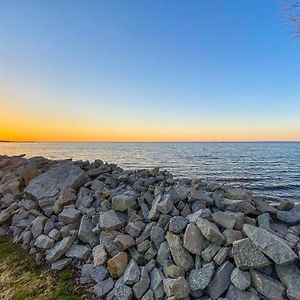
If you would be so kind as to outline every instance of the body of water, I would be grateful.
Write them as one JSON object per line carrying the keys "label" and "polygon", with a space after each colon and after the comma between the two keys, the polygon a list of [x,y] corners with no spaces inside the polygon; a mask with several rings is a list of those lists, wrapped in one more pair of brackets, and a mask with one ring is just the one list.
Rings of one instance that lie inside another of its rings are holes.
{"label": "body of water", "polygon": [[295,201],[300,201],[300,142],[273,142],[251,143],[219,143],[214,143],[0,143],[0,154],[14,155],[23,153],[30,157],[39,155],[54,159],[72,158],[76,160],[90,160],[101,159],[108,162],[115,163],[126,169],[139,168],[152,168],[157,166],[170,171],[177,177],[197,177],[247,186],[255,192],[273,199],[289,199]]}

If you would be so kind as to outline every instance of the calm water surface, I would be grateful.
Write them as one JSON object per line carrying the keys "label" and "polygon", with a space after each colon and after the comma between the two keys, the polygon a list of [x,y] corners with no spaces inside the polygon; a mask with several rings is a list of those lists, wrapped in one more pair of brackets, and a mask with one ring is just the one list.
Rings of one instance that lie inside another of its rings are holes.
{"label": "calm water surface", "polygon": [[156,166],[169,170],[178,177],[198,177],[212,179],[225,182],[242,184],[252,189],[256,192],[274,199],[288,199],[300,202],[300,142],[276,143],[0,143],[0,154],[15,155],[24,153],[29,157],[40,155],[53,159],[73,158],[75,160],[91,160],[100,159],[104,161],[116,163],[124,168],[152,168]]}

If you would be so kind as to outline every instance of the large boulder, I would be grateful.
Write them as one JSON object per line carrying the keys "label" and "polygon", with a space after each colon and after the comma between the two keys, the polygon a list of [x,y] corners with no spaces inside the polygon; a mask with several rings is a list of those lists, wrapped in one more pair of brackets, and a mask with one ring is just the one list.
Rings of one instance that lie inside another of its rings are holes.
{"label": "large boulder", "polygon": [[65,161],[57,164],[51,168],[46,172],[31,180],[27,186],[24,191],[27,196],[37,200],[39,205],[46,215],[50,216],[53,211],[53,207],[59,196],[59,194],[64,192],[67,188],[71,187],[76,189],[87,182],[89,178],[80,167],[76,166],[73,162],[69,161]]}

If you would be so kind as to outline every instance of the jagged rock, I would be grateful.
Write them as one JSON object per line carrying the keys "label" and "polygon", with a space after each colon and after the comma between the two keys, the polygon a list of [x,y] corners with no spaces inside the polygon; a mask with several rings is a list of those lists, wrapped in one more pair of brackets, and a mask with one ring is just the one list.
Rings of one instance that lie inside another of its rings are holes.
{"label": "jagged rock", "polygon": [[80,219],[81,213],[80,211],[72,207],[66,207],[59,215],[59,220],[64,224],[68,224],[77,222]]}
{"label": "jagged rock", "polygon": [[260,300],[260,297],[252,293],[247,291],[243,291],[236,288],[232,285],[231,284],[227,291],[226,298],[226,299],[233,300]]}
{"label": "jagged rock", "polygon": [[80,224],[78,233],[78,237],[83,243],[87,243],[91,246],[93,247],[94,246],[98,243],[98,239],[95,233],[93,232],[92,231],[95,226],[94,225],[91,219],[88,215],[83,215],[85,216],[82,216]]}
{"label": "jagged rock", "polygon": [[135,240],[129,235],[125,234],[120,234],[115,238],[114,242],[120,251],[126,250],[127,249],[135,244]]}
{"label": "jagged rock", "polygon": [[142,230],[144,229],[145,225],[142,221],[135,221],[137,222],[132,222],[128,223],[126,227],[125,226],[125,231],[131,236],[135,238],[138,237]]}
{"label": "jagged rock", "polygon": [[136,283],[133,286],[133,290],[135,297],[139,299],[140,298],[145,294],[148,289],[150,284],[150,280],[146,267],[142,267],[141,269],[141,273],[140,280]]}
{"label": "jagged rock", "polygon": [[174,299],[179,299],[184,298],[188,296],[190,291],[187,281],[182,277],[175,279],[169,279],[171,278],[165,279],[163,280],[163,284],[164,290],[167,296],[170,297],[174,296],[176,298]]}
{"label": "jagged rock", "polygon": [[125,193],[112,196],[112,201],[111,199],[112,206],[112,210],[117,211],[126,211],[131,208],[133,208],[137,205],[136,200],[137,196],[135,192],[131,191],[126,191]]}
{"label": "jagged rock", "polygon": [[92,278],[95,283],[100,283],[108,277],[108,270],[103,266],[100,265],[96,267],[91,269],[89,274],[91,278]]}
{"label": "jagged rock", "polygon": [[208,285],[209,284],[214,273],[214,264],[212,261],[211,263],[205,264],[202,268],[198,269],[195,269],[191,271],[188,277],[188,281],[190,289],[195,292],[199,290],[204,290]]}
{"label": "jagged rock", "polygon": [[110,229],[114,230],[121,229],[123,226],[124,228],[124,223],[113,210],[109,210],[109,211],[102,213],[100,217],[100,222],[99,224],[100,228],[105,229]]}
{"label": "jagged rock", "polygon": [[82,169],[73,163],[74,162],[67,162],[59,163],[55,165],[46,172],[31,180],[27,186],[24,191],[26,195],[38,201],[39,205],[46,215],[49,216],[53,211],[53,207],[58,197],[60,192],[62,192],[68,188],[71,187],[75,189],[86,183],[89,179]]}
{"label": "jagged rock", "polygon": [[291,210],[285,211],[278,211],[277,214],[277,218],[282,221],[291,224],[295,224],[300,221],[300,203],[296,203]]}
{"label": "jagged rock", "polygon": [[168,242],[164,241],[166,242],[161,243],[158,250],[156,259],[159,265],[164,266],[168,266],[166,265],[170,264],[171,256],[170,248]]}
{"label": "jagged rock", "polygon": [[92,274],[93,269],[93,265],[91,264],[84,264],[81,269],[80,283],[83,284],[91,283],[92,281],[91,272]]}
{"label": "jagged rock", "polygon": [[176,278],[181,277],[185,277],[185,271],[182,267],[175,265],[169,265],[165,267],[164,272],[167,277]]}
{"label": "jagged rock", "polygon": [[65,254],[66,257],[74,258],[82,260],[88,259],[87,258],[92,250],[89,247],[81,245],[72,245],[69,249]]}
{"label": "jagged rock", "polygon": [[259,228],[246,224],[242,227],[245,233],[251,240],[256,246],[260,250],[269,257],[277,264],[286,264],[291,262],[295,260],[297,256],[284,240],[277,236],[261,228]]}
{"label": "jagged rock", "polygon": [[200,231],[196,225],[192,223],[190,225],[189,223],[184,233],[183,244],[184,246],[190,253],[198,255],[202,255],[201,254],[204,244],[203,237]]}
{"label": "jagged rock", "polygon": [[300,298],[300,291],[299,287],[300,279],[300,271],[298,267],[294,264],[291,264],[287,265],[277,265],[275,266],[277,274],[281,282],[286,286],[287,290],[287,295],[288,299],[293,300],[299,300]]}
{"label": "jagged rock", "polygon": [[223,264],[228,256],[229,252],[230,252],[231,248],[227,247],[222,247],[224,248],[221,248],[218,252],[214,257],[215,258],[213,258],[216,264],[219,265]]}
{"label": "jagged rock", "polygon": [[208,288],[208,293],[210,297],[214,300],[218,299],[222,294],[226,291],[230,284],[230,277],[231,273],[234,268],[234,266],[228,261],[227,260],[224,264],[219,267],[214,276],[211,282],[209,283]]}
{"label": "jagged rock", "polygon": [[106,295],[109,291],[113,289],[114,285],[114,282],[112,278],[109,278],[99,283],[94,286],[94,294],[98,297],[102,297]]}
{"label": "jagged rock", "polygon": [[163,196],[162,200],[157,203],[157,209],[160,213],[167,214],[172,210],[173,206],[172,196],[171,194],[167,194]]}
{"label": "jagged rock", "polygon": [[107,259],[107,253],[103,245],[100,244],[100,245],[95,246],[92,251],[93,257],[93,263],[95,267],[99,265],[101,265],[105,263]]}
{"label": "jagged rock", "polygon": [[213,244],[209,244],[208,247],[207,247],[203,250],[201,256],[202,254],[202,258],[207,262],[210,262],[217,253],[221,248],[219,245]]}
{"label": "jagged rock", "polygon": [[209,209],[199,209],[199,210],[186,216],[186,219],[191,223],[192,223],[196,222],[199,217],[206,219],[210,217],[212,214],[211,210]]}
{"label": "jagged rock", "polygon": [[54,240],[57,241],[60,237],[60,233],[57,229],[53,228],[49,233],[48,236]]}
{"label": "jagged rock", "polygon": [[157,299],[163,299],[164,295],[163,282],[164,277],[162,273],[158,268],[154,268],[150,273],[150,288],[153,292],[154,298]]}
{"label": "jagged rock", "polygon": [[234,241],[241,240],[243,237],[242,232],[237,230],[229,229],[227,229],[222,232],[224,233],[222,233],[225,238],[225,246],[227,246],[231,245]]}
{"label": "jagged rock", "polygon": [[181,216],[175,216],[170,219],[169,228],[169,230],[174,233],[178,233],[182,232],[185,228],[188,222],[187,219]]}
{"label": "jagged rock", "polygon": [[46,260],[53,262],[57,260],[68,251],[68,250],[71,246],[74,240],[74,238],[72,237],[66,237],[55,245],[54,247],[50,249],[46,257]]}
{"label": "jagged rock", "polygon": [[207,220],[200,217],[199,217],[196,222],[196,224],[199,229],[206,239],[215,244],[220,245],[220,246],[224,244],[225,240],[224,236],[222,234],[219,230],[217,226],[213,223]]}
{"label": "jagged rock", "polygon": [[54,240],[49,237],[50,236],[44,235],[39,235],[36,240],[35,243],[35,247],[42,249],[48,249],[52,248],[54,244]]}
{"label": "jagged rock", "polygon": [[192,257],[182,245],[180,238],[176,235],[169,232],[168,232],[166,236],[166,239],[169,245],[172,256],[174,261],[176,265],[180,266],[185,270],[187,271],[193,268],[193,259]]}
{"label": "jagged rock", "polygon": [[124,283],[127,285],[131,285],[139,281],[140,277],[140,270],[135,260],[133,259],[131,259],[125,270],[124,275]]}
{"label": "jagged rock", "polygon": [[6,222],[10,220],[15,212],[19,207],[20,206],[16,203],[14,203],[9,206],[9,207],[5,209],[0,212],[0,225],[1,225]]}
{"label": "jagged rock", "polygon": [[237,268],[232,271],[231,276],[230,278],[233,285],[240,290],[244,290],[248,288],[251,284],[251,278],[250,273],[241,271]]}
{"label": "jagged rock", "polygon": [[154,243],[157,249],[159,249],[160,245],[164,242],[165,238],[165,233],[162,227],[157,225],[158,226],[153,226],[151,229],[150,237],[151,239]]}
{"label": "jagged rock", "polygon": [[142,298],[142,300],[154,300],[154,296],[152,291],[150,290],[148,290],[144,295]]}
{"label": "jagged rock", "polygon": [[65,268],[70,265],[71,259],[69,258],[63,258],[65,259],[61,259],[56,261],[51,264],[51,269],[57,271],[63,270]]}
{"label": "jagged rock", "polygon": [[122,276],[124,272],[128,262],[128,256],[126,252],[122,251],[123,252],[120,252],[112,258],[108,260],[107,265],[107,267],[112,277],[118,277]]}
{"label": "jagged rock", "polygon": [[132,289],[129,287],[125,285],[122,284],[114,288],[114,295],[117,300],[131,300],[132,298]]}
{"label": "jagged rock", "polygon": [[246,214],[253,214],[256,212],[256,208],[251,204],[248,202],[241,200],[235,200],[225,199],[223,202],[225,209],[234,212],[240,212]]}
{"label": "jagged rock", "polygon": [[36,238],[43,233],[45,223],[47,219],[45,216],[39,216],[35,218],[35,219],[32,223],[31,227],[31,231],[34,238]]}
{"label": "jagged rock", "polygon": [[285,296],[285,289],[283,285],[279,282],[272,279],[272,278],[254,270],[251,270],[251,273],[252,283],[255,289],[261,294],[271,300],[281,300],[285,299],[284,294]]}
{"label": "jagged rock", "polygon": [[252,268],[261,268],[270,265],[270,262],[259,249],[257,249],[250,239],[246,238],[247,239],[244,239],[233,242],[232,255],[233,253],[234,260],[237,268],[245,269]]}

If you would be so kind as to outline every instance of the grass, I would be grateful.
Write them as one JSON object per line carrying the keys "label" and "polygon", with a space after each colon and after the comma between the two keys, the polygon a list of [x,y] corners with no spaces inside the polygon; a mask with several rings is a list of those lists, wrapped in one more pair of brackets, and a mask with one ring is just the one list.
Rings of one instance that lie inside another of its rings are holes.
{"label": "grass", "polygon": [[7,238],[0,237],[0,300],[31,300],[35,299],[52,300],[78,300],[82,298],[73,291],[75,286],[72,271],[68,270],[59,272],[57,275],[51,272],[47,266],[39,266],[35,263],[34,259],[24,252],[19,246],[12,243]]}

